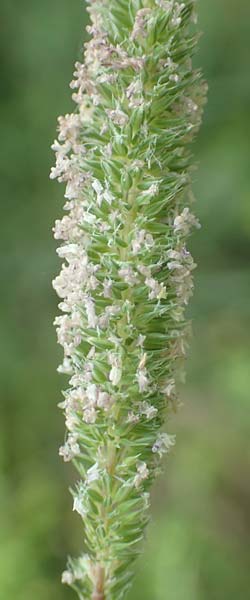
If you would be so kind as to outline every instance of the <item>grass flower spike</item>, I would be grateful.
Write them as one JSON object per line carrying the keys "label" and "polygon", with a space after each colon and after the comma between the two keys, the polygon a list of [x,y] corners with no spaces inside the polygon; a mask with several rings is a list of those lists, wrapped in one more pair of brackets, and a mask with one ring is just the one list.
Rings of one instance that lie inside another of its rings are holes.
{"label": "grass flower spike", "polygon": [[59,307],[63,314],[55,318],[58,340],[64,350],[64,359],[58,371],[71,377],[61,405],[66,417],[67,438],[59,452],[65,461],[72,460],[79,474],[79,481],[73,491],[73,508],[83,522],[85,535],[85,553],[77,559],[70,559],[61,581],[71,586],[82,600],[121,600],[131,583],[134,561],[141,549],[144,529],[149,519],[149,490],[159,470],[161,458],[174,445],[174,437],[161,430],[165,417],[177,407],[176,379],[185,355],[188,324],[185,318],[185,309],[192,292],[192,272],[195,266],[186,244],[190,231],[199,224],[189,209],[192,198],[190,190],[192,163],[190,144],[200,125],[206,89],[199,72],[193,69],[191,59],[197,43],[195,2],[191,0],[88,0],[91,23],[87,28],[90,39],[85,45],[84,63],[77,62],[71,86],[76,107],[75,112],[59,118],[59,136],[53,145],[56,155],[56,164],[50,176],[66,184],[65,216],[55,223],[54,236],[62,241],[57,253],[64,261],[61,272],[52,284],[61,300]]}

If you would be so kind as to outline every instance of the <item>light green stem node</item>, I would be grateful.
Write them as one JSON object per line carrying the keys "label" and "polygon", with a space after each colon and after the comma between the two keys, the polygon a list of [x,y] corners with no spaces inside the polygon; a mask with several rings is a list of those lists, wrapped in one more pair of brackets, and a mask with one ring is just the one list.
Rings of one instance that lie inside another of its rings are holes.
{"label": "light green stem node", "polygon": [[145,527],[149,519],[149,490],[160,469],[161,457],[174,445],[174,437],[160,430],[167,416],[178,407],[176,384],[186,352],[186,339],[189,326],[185,318],[185,309],[192,292],[192,272],[195,266],[186,244],[191,228],[199,224],[190,211],[192,158],[190,145],[200,125],[206,90],[199,71],[193,69],[191,60],[197,43],[195,2],[191,0],[88,0],[91,23],[87,28],[90,39],[85,45],[84,64],[77,61],[72,86],[76,112],[59,118],[59,136],[53,145],[56,155],[56,164],[50,176],[66,184],[65,216],[55,224],[54,236],[63,241],[57,253],[64,260],[62,271],[52,284],[61,299],[59,306],[63,314],[55,319],[59,342],[64,348],[64,359],[58,370],[71,377],[61,405],[66,417],[67,439],[59,452],[66,462],[72,460],[79,474],[79,481],[73,491],[73,509],[79,513],[84,527],[86,552],[77,559],[70,559],[61,581],[71,586],[82,600],[121,600],[131,583],[134,560],[140,551]]}

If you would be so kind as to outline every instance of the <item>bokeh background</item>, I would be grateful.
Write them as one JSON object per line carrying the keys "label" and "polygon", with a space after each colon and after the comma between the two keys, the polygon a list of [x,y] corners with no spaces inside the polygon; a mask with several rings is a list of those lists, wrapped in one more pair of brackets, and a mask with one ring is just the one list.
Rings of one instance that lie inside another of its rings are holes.
{"label": "bokeh background", "polygon": [[[143,557],[138,563],[135,585],[128,600],[243,600],[249,598],[250,557],[248,551],[250,524],[249,433],[250,349],[249,345],[250,293],[249,261],[250,255],[249,138],[249,109],[250,91],[248,43],[249,39],[250,7],[247,0],[200,0],[200,22],[203,32],[196,64],[202,65],[210,89],[203,127],[194,149],[199,166],[195,175],[196,211],[202,223],[202,230],[195,234],[191,246],[199,267],[196,274],[196,290],[189,313],[194,319],[194,334],[187,369],[187,384],[182,390],[183,410],[169,423],[169,430],[177,433],[177,444],[167,461],[165,474],[154,490],[152,524],[149,529]],[[74,594],[59,583],[67,553],[78,554],[82,544],[82,532],[77,515],[71,513],[71,497],[66,488],[75,477],[70,466],[63,465],[57,451],[64,436],[63,420],[57,408],[64,381],[55,371],[61,356],[52,324],[58,303],[50,283],[59,267],[51,231],[54,219],[62,214],[63,188],[47,178],[53,158],[49,148],[55,136],[56,116],[72,110],[68,86],[75,61],[80,55],[86,16],[82,0],[1,0],[1,142],[1,310],[0,362],[1,366],[1,457],[0,600],[73,600]]]}

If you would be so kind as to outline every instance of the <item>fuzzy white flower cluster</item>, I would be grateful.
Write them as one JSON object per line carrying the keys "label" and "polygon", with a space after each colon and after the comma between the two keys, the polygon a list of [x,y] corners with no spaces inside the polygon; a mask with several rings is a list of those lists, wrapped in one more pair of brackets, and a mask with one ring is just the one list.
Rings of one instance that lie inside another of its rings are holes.
{"label": "fuzzy white flower cluster", "polygon": [[118,11],[116,0],[88,0],[91,23],[87,28],[90,38],[85,45],[85,63],[76,62],[72,87],[76,111],[58,119],[58,138],[52,147],[56,155],[56,164],[50,175],[65,184],[65,216],[55,222],[54,238],[63,242],[56,252],[63,261],[61,272],[52,283],[59,297],[61,314],[55,318],[58,340],[65,354],[58,371],[71,377],[60,406],[65,413],[67,437],[59,452],[65,461],[73,460],[81,478],[73,494],[73,509],[84,519],[86,543],[90,554],[70,563],[62,578],[63,582],[74,587],[80,597],[95,600],[120,600],[131,579],[130,569],[125,577],[126,568],[135,557],[148,517],[148,490],[157,472],[160,459],[174,445],[174,437],[160,431],[166,412],[177,405],[176,376],[180,358],[186,354],[186,323],[184,311],[192,292],[192,274],[195,264],[186,246],[188,235],[199,224],[187,205],[191,163],[188,145],[199,128],[205,91],[198,72],[193,70],[190,58],[194,42],[188,26],[194,19],[195,5],[193,1],[161,0],[145,1],[142,8],[132,0],[128,17],[127,0],[120,0]]}

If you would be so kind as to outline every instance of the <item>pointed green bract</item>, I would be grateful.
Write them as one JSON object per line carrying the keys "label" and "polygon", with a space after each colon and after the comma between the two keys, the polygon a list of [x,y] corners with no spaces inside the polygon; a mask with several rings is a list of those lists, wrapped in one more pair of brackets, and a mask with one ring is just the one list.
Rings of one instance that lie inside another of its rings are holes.
{"label": "pointed green bract", "polygon": [[84,64],[77,63],[72,86],[76,112],[59,118],[59,138],[53,145],[56,155],[56,164],[50,176],[66,183],[66,215],[55,223],[54,236],[63,241],[57,252],[64,261],[61,273],[52,284],[61,299],[59,307],[63,314],[55,319],[59,342],[64,348],[64,360],[58,371],[70,375],[69,388],[64,393],[64,400],[60,405],[66,416],[67,440],[58,452],[65,460],[74,462],[80,478],[73,492],[73,508],[83,521],[86,553],[76,560],[70,560],[61,580],[71,586],[82,600],[120,600],[130,585],[133,574],[133,562],[140,551],[145,527],[149,519],[149,490],[159,470],[161,458],[174,445],[174,437],[161,431],[164,420],[178,405],[176,382],[186,351],[186,339],[189,326],[185,318],[185,309],[192,292],[192,272],[195,265],[186,245],[190,230],[199,223],[190,211],[192,158],[190,143],[199,129],[207,89],[198,71],[192,68],[192,55],[197,45],[195,2],[166,0],[93,0],[88,3],[91,22],[87,29],[91,39],[85,44]]}

